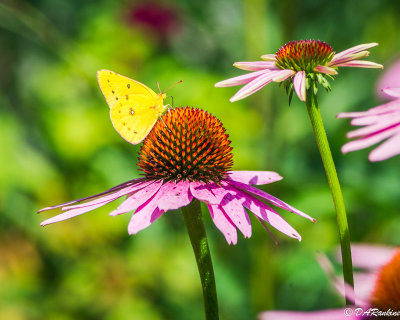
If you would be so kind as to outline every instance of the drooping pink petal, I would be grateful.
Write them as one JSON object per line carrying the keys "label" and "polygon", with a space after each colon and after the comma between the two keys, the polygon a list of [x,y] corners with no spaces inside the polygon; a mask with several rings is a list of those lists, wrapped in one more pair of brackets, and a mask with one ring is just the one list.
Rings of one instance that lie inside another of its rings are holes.
{"label": "drooping pink petal", "polygon": [[127,212],[135,210],[140,206],[147,201],[157,192],[158,192],[163,183],[163,180],[158,180],[133,194],[129,195],[125,201],[109,214],[111,216],[115,216],[121,214],[127,213]]}
{"label": "drooping pink petal", "polygon": [[[357,268],[361,268],[371,270],[376,270],[380,268],[391,261],[397,250],[397,248],[386,246],[379,245],[359,244],[351,244],[352,257],[353,265]],[[337,252],[337,259],[341,261],[341,253],[339,249]]]}
{"label": "drooping pink petal", "polygon": [[232,189],[231,192],[227,193],[222,200],[220,205],[223,209],[226,214],[239,230],[241,231],[245,238],[251,237],[252,231],[251,223],[246,211],[242,204],[242,202],[237,199],[236,195],[231,193]]}
{"label": "drooping pink petal", "polygon": [[191,182],[190,185],[190,191],[193,196],[194,197],[199,200],[207,204],[219,204],[218,200],[212,192],[212,190],[214,184],[214,188],[219,188],[219,186],[215,184],[211,183],[207,183],[199,181],[195,181],[197,182]]}
{"label": "drooping pink petal", "polygon": [[68,206],[62,207],[63,211],[93,206],[102,203],[109,203],[109,202],[128,194],[136,192],[154,183],[152,182],[154,181],[144,181],[133,185],[129,186],[107,195],[96,199],[91,201],[86,202],[75,205]]}
{"label": "drooping pink petal", "polygon": [[400,154],[400,133],[397,133],[399,134],[388,139],[379,146],[372,151],[369,155],[369,160],[373,162],[386,160],[392,157]]}
{"label": "drooping pink petal", "polygon": [[296,238],[300,241],[301,237],[296,230],[289,225],[279,214],[267,205],[261,201],[242,190],[234,186],[236,184],[243,185],[252,188],[254,188],[240,183],[232,181],[228,183],[224,182],[221,183],[222,187],[218,190],[213,191],[216,195],[217,198],[221,199],[221,202],[225,200],[229,201],[232,197],[238,199],[243,206],[247,208],[251,211],[257,216],[267,222],[272,226],[283,233],[291,237]]}
{"label": "drooping pink petal", "polygon": [[276,55],[274,54],[264,54],[266,55],[262,55],[261,58],[262,59],[265,61],[276,61]]}
{"label": "drooping pink petal", "polygon": [[259,90],[266,85],[271,82],[273,78],[279,74],[282,70],[278,71],[271,71],[268,73],[260,76],[250,82],[239,90],[229,101],[234,102],[245,98],[249,96]]}
{"label": "drooping pink petal", "polygon": [[349,316],[345,316],[343,307],[342,309],[334,309],[319,311],[308,311],[310,312],[302,311],[268,311],[260,313],[258,317],[259,320],[323,320],[352,320],[361,319],[354,314]]}
{"label": "drooping pink petal", "polygon": [[238,191],[232,187],[226,184],[222,186],[218,186],[212,189],[211,190],[223,210],[227,216],[242,233],[246,237],[250,237],[252,232],[251,228],[251,224],[248,216],[245,210],[242,205],[242,202],[237,199]]}
{"label": "drooping pink petal", "polygon": [[43,226],[54,223],[69,219],[82,214],[93,210],[105,205],[106,204],[115,200],[117,198],[109,200],[106,202],[102,202],[92,206],[75,209],[70,210],[57,215],[53,217],[42,222],[40,225]]}
{"label": "drooping pink petal", "polygon": [[391,97],[396,98],[400,98],[400,88],[399,88],[390,87],[386,88],[382,90],[383,92]]}
{"label": "drooping pink petal", "polygon": [[236,86],[248,83],[260,76],[266,74],[268,74],[272,71],[268,70],[261,70],[263,71],[259,71],[253,72],[239,76],[225,80],[219,82],[214,85],[216,87],[227,87]]}
{"label": "drooping pink petal", "polygon": [[237,242],[237,232],[235,227],[233,223],[226,214],[222,208],[218,205],[207,205],[208,208],[212,219],[216,227],[221,231],[229,245],[231,243],[235,245]]}
{"label": "drooping pink petal", "polygon": [[160,198],[158,201],[158,206],[162,211],[175,210],[179,208],[186,206],[192,201],[193,197],[189,190],[190,182],[186,181],[181,181],[179,182],[168,182],[163,185],[160,190]]}
{"label": "drooping pink petal", "polygon": [[165,212],[157,207],[157,203],[159,199],[158,194],[155,194],[152,198],[145,203],[140,206],[132,216],[128,225],[128,234],[135,234],[149,226]]}
{"label": "drooping pink petal", "polygon": [[338,73],[334,68],[326,66],[319,65],[314,68],[315,71],[330,75],[337,75]]}
{"label": "drooping pink petal", "polygon": [[400,133],[400,128],[398,127],[394,127],[366,137],[358,140],[351,141],[342,146],[341,151],[344,153],[346,153],[366,148],[371,146],[391,136],[391,135]]}
{"label": "drooping pink petal", "polygon": [[369,61],[359,60],[354,60],[350,61],[334,65],[337,67],[351,67],[370,68],[375,68],[382,69],[384,68],[383,65]]}
{"label": "drooping pink petal", "polygon": [[231,171],[229,172],[228,173],[228,177],[233,180],[239,182],[246,184],[255,185],[260,185],[267,184],[278,181],[283,179],[278,173],[270,171]]}
{"label": "drooping pink petal", "polygon": [[298,72],[297,72],[293,79],[294,87],[295,91],[297,95],[301,101],[305,101],[306,99],[306,75],[305,71],[300,71]]}
{"label": "drooping pink petal", "polygon": [[339,293],[344,297],[356,305],[363,306],[368,306],[368,301],[363,300],[355,294],[353,287],[348,284],[344,282],[343,278],[336,275],[333,268],[332,264],[328,258],[323,254],[317,254],[317,260],[322,268],[329,278],[332,284]]}
{"label": "drooping pink petal", "polygon": [[355,46],[335,54],[331,62],[333,61],[334,62],[340,58],[347,57],[345,56],[350,56],[356,53],[369,49],[378,45],[378,43],[366,43],[368,44],[363,44]]}
{"label": "drooping pink petal", "polygon": [[272,204],[278,207],[283,209],[301,216],[310,220],[313,222],[316,222],[316,220],[308,215],[277,198],[261,190],[246,184],[240,182],[232,181],[227,181],[229,184],[238,189],[256,196],[266,200]]}
{"label": "drooping pink petal", "polygon": [[110,193],[121,189],[127,187],[129,187],[145,180],[144,178],[139,178],[141,179],[136,179],[125,182],[110,189],[105,191],[98,194],[71,201],[57,205],[44,208],[40,209],[37,213],[39,213],[45,211],[52,210],[57,208],[64,207],[68,205],[91,199],[97,198]]}
{"label": "drooping pink petal", "polygon": [[254,61],[250,62],[236,62],[232,65],[235,67],[243,70],[250,71],[256,71],[260,70],[271,69],[276,70],[277,68],[274,61]]}
{"label": "drooping pink petal", "polygon": [[244,200],[243,205],[247,208],[257,216],[268,223],[273,227],[279,231],[289,236],[290,237],[295,238],[301,241],[301,237],[299,233],[284,219],[275,211],[267,205],[261,201],[256,198],[242,192],[242,195]]}

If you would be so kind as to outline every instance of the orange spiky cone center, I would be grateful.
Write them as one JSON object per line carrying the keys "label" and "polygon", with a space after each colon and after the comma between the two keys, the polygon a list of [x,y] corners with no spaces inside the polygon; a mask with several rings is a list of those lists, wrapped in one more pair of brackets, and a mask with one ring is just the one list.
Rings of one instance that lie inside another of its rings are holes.
{"label": "orange spiky cone center", "polygon": [[230,170],[233,163],[230,142],[224,128],[219,120],[205,111],[195,108],[183,107],[181,108],[171,109],[161,117],[145,140],[140,151],[138,166],[148,179],[162,179],[166,181],[179,181],[183,180],[207,182],[211,181],[218,182],[225,177],[226,172]]}
{"label": "orange spiky cone center", "polygon": [[[392,260],[380,269],[370,300],[371,304],[374,308],[377,308],[381,311],[385,311],[390,309],[393,311],[400,311],[400,249],[392,259]],[[393,317],[385,316],[380,319],[399,319],[399,317]]]}

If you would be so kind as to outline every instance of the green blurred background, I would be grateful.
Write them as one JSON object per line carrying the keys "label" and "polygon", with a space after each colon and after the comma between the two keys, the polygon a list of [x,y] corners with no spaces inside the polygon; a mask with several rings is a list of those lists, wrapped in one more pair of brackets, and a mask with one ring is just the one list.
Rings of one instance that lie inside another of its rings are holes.
{"label": "green blurred background", "polygon": [[[231,138],[234,149],[234,170],[272,170],[280,173],[284,180],[262,188],[319,220],[315,224],[286,212],[281,213],[304,236],[301,243],[274,231],[281,244],[276,245],[253,217],[253,237],[245,240],[241,234],[237,246],[228,246],[204,209],[204,215],[215,267],[221,319],[253,319],[261,310],[274,309],[311,310],[343,306],[344,300],[334,292],[315,260],[315,252],[332,253],[338,243],[334,209],[305,107],[296,97],[289,108],[284,90],[273,83],[250,98],[231,104],[228,100],[238,88],[215,89],[213,83],[243,73],[231,67],[234,61],[258,60],[260,55],[277,51],[279,47],[290,40],[312,38],[328,42],[337,52],[361,43],[379,42],[379,46],[372,49],[370,60],[389,66],[400,55],[400,2],[387,0],[329,1],[200,0],[164,2],[52,0],[12,1],[0,0],[0,319],[204,319],[201,289],[193,254],[181,215],[174,212],[166,214],[149,228],[134,236],[128,236],[127,229],[130,214],[114,217],[107,216],[116,203],[70,220],[43,228],[38,225],[53,213],[35,214],[38,209],[103,191],[117,184],[140,176],[136,164],[139,147],[128,144],[114,130],[109,119],[108,108],[97,85],[96,70],[107,68],[141,81],[156,90],[156,80],[163,89],[182,79],[183,83],[167,92],[174,97],[174,106],[196,106],[211,112],[223,122]],[[376,96],[375,85],[382,71],[365,69],[342,68],[330,94],[320,91],[320,104],[342,184],[349,217],[352,242],[400,244],[400,158],[396,157],[381,163],[368,163],[367,150],[341,155],[340,148],[350,127],[348,121],[334,118],[338,112],[367,109],[381,103]]]}

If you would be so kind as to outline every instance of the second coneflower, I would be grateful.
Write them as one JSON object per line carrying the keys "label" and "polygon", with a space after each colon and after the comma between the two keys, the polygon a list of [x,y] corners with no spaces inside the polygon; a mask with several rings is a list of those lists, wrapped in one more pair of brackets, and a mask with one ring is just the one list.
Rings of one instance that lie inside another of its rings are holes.
{"label": "second coneflower", "polygon": [[300,234],[273,209],[270,204],[301,216],[315,222],[313,218],[271,195],[252,186],[271,183],[283,179],[278,173],[267,171],[231,171],[232,157],[230,142],[224,128],[219,120],[210,114],[200,109],[186,107],[173,109],[164,114],[144,141],[140,152],[138,165],[145,177],[126,182],[99,194],[43,209],[39,212],[59,208],[64,212],[41,223],[46,225],[71,218],[93,210],[124,196],[128,196],[110,215],[114,216],[134,211],[128,226],[128,232],[133,235],[150,225],[167,211],[182,208],[183,214],[195,253],[203,286],[203,290],[207,319],[216,319],[217,310],[215,286],[211,260],[206,239],[199,200],[206,204],[215,225],[223,234],[228,243],[237,244],[237,228],[246,237],[251,237],[252,229],[246,208],[250,210],[265,227],[266,222],[281,232],[291,237],[301,240]]}
{"label": "second coneflower", "polygon": [[359,60],[369,55],[368,49],[374,47],[377,43],[362,44],[336,54],[331,46],[320,40],[302,40],[290,42],[280,48],[276,54],[269,54],[261,57],[266,61],[256,62],[238,62],[233,65],[244,70],[254,71],[251,73],[219,82],[214,86],[219,87],[233,86],[245,84],[230,100],[232,102],[242,99],[252,94],[271,82],[283,82],[289,97],[289,104],[295,91],[300,100],[305,101],[312,126],[325,171],[335,207],[342,252],[344,277],[347,283],[353,286],[353,277],[350,244],[350,237],[345,208],[339,181],[324,127],[317,99],[318,88],[321,84],[325,89],[330,90],[328,79],[337,74],[337,67],[383,68],[383,66],[374,62]]}
{"label": "second coneflower", "polygon": [[254,93],[262,88],[270,82],[283,82],[291,100],[294,90],[301,101],[306,101],[306,89],[311,87],[315,92],[320,84],[329,91],[330,87],[328,80],[338,73],[336,68],[341,67],[383,68],[383,65],[368,61],[358,60],[370,55],[367,50],[378,45],[377,43],[362,44],[338,53],[334,52],[331,46],[320,40],[302,40],[289,42],[280,48],[276,54],[267,54],[260,57],[265,61],[237,62],[233,65],[240,69],[253,72],[216,83],[215,87],[225,87],[236,86],[246,84],[243,88],[238,91],[230,100],[232,102],[242,99]]}

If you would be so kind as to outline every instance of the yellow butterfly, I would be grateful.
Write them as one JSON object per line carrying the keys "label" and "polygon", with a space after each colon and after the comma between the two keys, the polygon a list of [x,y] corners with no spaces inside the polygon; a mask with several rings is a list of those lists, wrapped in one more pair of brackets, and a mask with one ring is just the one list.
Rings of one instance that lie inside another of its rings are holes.
{"label": "yellow butterfly", "polygon": [[149,133],[159,117],[167,108],[163,103],[166,97],[165,93],[156,93],[151,89],[145,85],[139,82],[109,70],[98,70],[97,75],[98,83],[103,94],[110,108],[110,116],[114,127],[119,134],[128,142],[134,144],[140,143]]}

